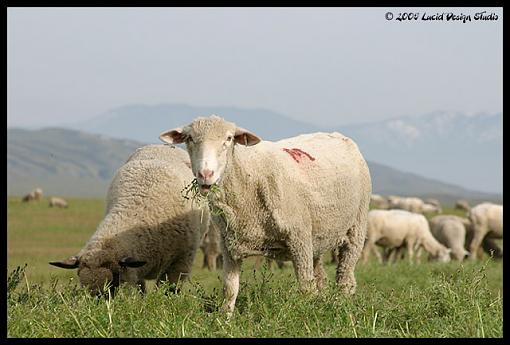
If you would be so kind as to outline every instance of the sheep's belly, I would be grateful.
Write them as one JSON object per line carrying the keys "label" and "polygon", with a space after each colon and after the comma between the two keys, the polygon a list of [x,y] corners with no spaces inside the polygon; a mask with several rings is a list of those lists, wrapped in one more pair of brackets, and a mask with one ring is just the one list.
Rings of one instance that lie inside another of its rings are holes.
{"label": "sheep's belly", "polygon": [[386,247],[398,247],[402,245],[403,243],[404,242],[400,239],[397,240],[388,238],[389,237],[382,237],[375,243],[377,244]]}

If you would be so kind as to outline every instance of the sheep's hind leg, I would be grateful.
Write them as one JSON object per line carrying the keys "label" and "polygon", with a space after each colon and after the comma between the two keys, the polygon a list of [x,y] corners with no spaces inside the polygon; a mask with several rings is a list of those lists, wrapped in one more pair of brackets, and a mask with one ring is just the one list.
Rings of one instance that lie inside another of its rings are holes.
{"label": "sheep's hind leg", "polygon": [[[475,228],[473,237],[470,244],[469,245],[469,252],[471,252],[472,253],[471,258],[473,260],[480,259],[483,255],[483,247],[481,245],[485,236],[487,231],[486,232],[484,228]],[[482,250],[480,250],[480,248],[482,248]]]}
{"label": "sheep's hind leg", "polygon": [[363,250],[365,232],[361,229],[367,224],[359,223],[356,224],[348,230],[346,239],[338,248],[338,263],[336,273],[336,282],[341,291],[348,295],[354,294],[356,290],[356,282],[354,274],[355,267],[360,257]]}
{"label": "sheep's hind leg", "polygon": [[415,243],[414,241],[410,240],[409,239],[406,243],[406,246],[408,258],[409,264],[413,264],[414,251]]}
{"label": "sheep's hind leg", "polygon": [[322,261],[321,257],[317,258],[314,258],[313,262],[314,268],[314,276],[316,283],[317,288],[318,290],[322,290],[327,284],[327,275],[323,267]]}

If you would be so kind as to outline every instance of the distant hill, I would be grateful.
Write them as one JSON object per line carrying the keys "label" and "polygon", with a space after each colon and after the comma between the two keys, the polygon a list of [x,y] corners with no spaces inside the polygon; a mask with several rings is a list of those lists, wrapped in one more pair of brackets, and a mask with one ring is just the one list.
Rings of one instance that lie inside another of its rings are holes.
{"label": "distant hill", "polygon": [[136,148],[144,145],[131,140],[112,139],[101,135],[84,133],[79,131],[59,128],[50,128],[39,130],[28,130],[12,128],[7,130],[7,195],[21,195],[26,193],[37,186],[42,187],[46,195],[104,197],[109,183],[115,172]]}
{"label": "distant hill", "polygon": [[358,144],[366,159],[404,171],[440,180],[471,189],[496,192],[502,191],[502,140],[503,136],[502,113],[492,114],[467,114],[441,111],[417,116],[400,117],[382,121],[329,128],[319,127],[312,124],[314,114],[310,114],[310,123],[297,121],[276,112],[265,109],[244,109],[232,107],[196,107],[180,104],[160,104],[158,105],[133,105],[115,108],[88,121],[63,126],[89,132],[102,134],[116,138],[125,138],[150,143],[159,143],[158,136],[163,130],[187,124],[199,115],[206,116],[216,114],[252,131],[266,140],[276,140],[304,133],[319,131],[338,131],[353,138]]}
{"label": "distant hill", "polygon": [[[44,191],[45,195],[96,197],[104,198],[108,186],[115,172],[126,160],[135,149],[146,144],[136,141],[111,138],[101,135],[60,128],[50,128],[38,130],[13,129],[7,131],[7,195],[23,195],[39,185]],[[467,190],[457,186],[422,177],[415,174],[405,173],[378,163],[368,161],[375,193],[383,194],[412,195],[436,197],[446,203],[451,203],[459,198],[465,198],[473,201],[490,200],[501,202],[501,195],[483,193]]]}

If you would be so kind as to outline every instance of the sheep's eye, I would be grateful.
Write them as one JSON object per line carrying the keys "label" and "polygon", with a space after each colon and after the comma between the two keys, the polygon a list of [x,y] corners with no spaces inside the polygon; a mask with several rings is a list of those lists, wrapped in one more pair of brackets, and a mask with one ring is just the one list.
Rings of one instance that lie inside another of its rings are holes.
{"label": "sheep's eye", "polygon": [[187,144],[191,143],[195,143],[192,137],[190,136],[189,135],[186,139],[186,143],[189,143]]}
{"label": "sheep's eye", "polygon": [[229,135],[227,138],[227,142],[231,142],[233,140],[233,136]]}

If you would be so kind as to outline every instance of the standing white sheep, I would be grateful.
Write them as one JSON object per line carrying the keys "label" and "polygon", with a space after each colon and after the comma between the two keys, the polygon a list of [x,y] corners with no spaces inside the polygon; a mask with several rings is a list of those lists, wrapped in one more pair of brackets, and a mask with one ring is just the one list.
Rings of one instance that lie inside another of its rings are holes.
{"label": "standing white sheep", "polygon": [[492,239],[498,239],[503,238],[503,207],[504,206],[486,202],[475,206],[469,210],[468,215],[472,225],[472,238],[469,244],[469,252],[473,254],[470,258],[476,259],[479,248],[485,238]]}
{"label": "standing white sheep", "polygon": [[214,185],[219,187],[218,193],[209,193],[213,221],[219,225],[222,237],[224,261],[224,309],[229,315],[233,311],[239,288],[240,267],[244,258],[255,255],[263,255],[275,259],[292,261],[301,290],[313,290],[324,287],[326,277],[321,260],[323,254],[334,248],[339,248],[339,262],[337,268],[336,280],[342,291],[351,294],[355,292],[356,283],[354,269],[362,250],[366,232],[366,221],[371,192],[371,181],[368,167],[357,146],[351,139],[338,133],[314,133],[274,142],[263,141],[254,134],[216,116],[198,118],[185,127],[164,131],[159,138],[168,143],[185,143],[191,159],[192,169],[202,192],[206,195]]}
{"label": "standing white sheep", "polygon": [[382,257],[380,253],[376,248],[376,244],[388,248],[399,248],[403,246],[407,249],[409,262],[413,262],[414,251],[422,247],[430,254],[431,258],[442,262],[446,262],[450,261],[450,250],[436,240],[431,233],[426,218],[422,215],[403,210],[371,210],[368,215],[367,235],[365,245],[363,251],[363,261],[367,262],[371,251],[377,256],[378,260],[382,263]]}
{"label": "standing white sheep", "polygon": [[404,197],[402,198],[392,198],[390,202],[390,209],[400,209],[415,213],[423,213],[423,209],[424,203],[420,198],[414,197]]}
{"label": "standing white sheep", "polygon": [[36,187],[38,188],[35,188],[33,192],[34,194],[35,200],[38,201],[42,200],[43,196],[43,191],[40,187]]}
{"label": "standing white sheep", "polygon": [[[194,179],[188,166],[189,158],[184,150],[166,145],[149,145],[137,150],[116,173],[108,189],[106,210],[104,218],[93,235],[83,249],[76,255],[62,261],[50,262],[54,266],[71,269],[78,268],[78,273],[81,284],[95,293],[101,292],[106,283],[111,283],[112,292],[122,282],[140,286],[144,292],[146,279],[168,280],[172,283],[176,283],[190,274],[196,250],[208,224],[208,213],[203,215],[200,209],[192,209],[190,201],[185,201],[180,192]],[[153,159],[143,159],[149,157]]]}

